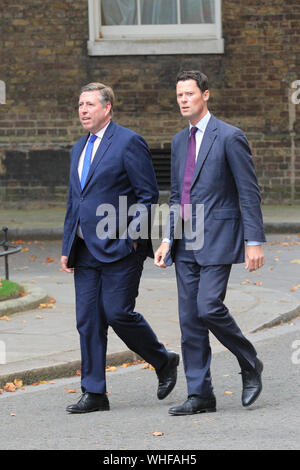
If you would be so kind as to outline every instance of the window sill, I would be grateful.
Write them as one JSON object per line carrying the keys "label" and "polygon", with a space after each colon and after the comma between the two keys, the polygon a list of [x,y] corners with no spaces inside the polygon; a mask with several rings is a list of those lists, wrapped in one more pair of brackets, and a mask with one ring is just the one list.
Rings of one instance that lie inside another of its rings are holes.
{"label": "window sill", "polygon": [[89,56],[106,56],[129,55],[142,55],[189,54],[224,54],[224,42],[223,38],[199,38],[187,39],[160,39],[152,40],[130,39],[103,39],[95,41],[88,41],[87,46]]}

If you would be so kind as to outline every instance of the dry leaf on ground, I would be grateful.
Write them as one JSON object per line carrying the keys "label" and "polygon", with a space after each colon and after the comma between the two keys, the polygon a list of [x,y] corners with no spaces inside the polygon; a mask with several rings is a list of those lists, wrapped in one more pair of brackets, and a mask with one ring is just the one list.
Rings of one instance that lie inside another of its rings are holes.
{"label": "dry leaf on ground", "polygon": [[14,384],[16,387],[17,388],[21,388],[23,385],[23,381],[20,379],[14,379]]}
{"label": "dry leaf on ground", "polygon": [[15,392],[16,388],[17,387],[13,384],[15,383],[9,382],[7,382],[4,387],[4,390],[8,392]]}

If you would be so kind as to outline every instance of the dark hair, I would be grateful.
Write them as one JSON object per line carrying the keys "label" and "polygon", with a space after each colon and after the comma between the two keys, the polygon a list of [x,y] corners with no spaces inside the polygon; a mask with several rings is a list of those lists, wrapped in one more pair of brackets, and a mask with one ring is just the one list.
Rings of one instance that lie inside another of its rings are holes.
{"label": "dark hair", "polygon": [[178,73],[176,80],[176,85],[179,81],[194,80],[195,80],[198,87],[201,91],[202,92],[208,90],[208,80],[207,76],[203,73],[199,71],[196,71],[192,70],[190,71],[182,71]]}

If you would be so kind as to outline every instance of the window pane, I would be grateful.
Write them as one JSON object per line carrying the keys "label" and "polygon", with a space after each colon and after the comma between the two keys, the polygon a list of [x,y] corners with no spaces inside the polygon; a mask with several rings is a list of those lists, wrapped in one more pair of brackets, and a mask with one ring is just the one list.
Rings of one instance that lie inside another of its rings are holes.
{"label": "window pane", "polygon": [[215,11],[214,7],[215,5],[215,0],[180,0],[181,10],[181,23],[186,24],[215,23]]}
{"label": "window pane", "polygon": [[177,0],[140,0],[141,14],[141,24],[177,24]]}
{"label": "window pane", "polygon": [[101,11],[102,25],[108,26],[111,25],[137,25],[137,0],[101,0]]}

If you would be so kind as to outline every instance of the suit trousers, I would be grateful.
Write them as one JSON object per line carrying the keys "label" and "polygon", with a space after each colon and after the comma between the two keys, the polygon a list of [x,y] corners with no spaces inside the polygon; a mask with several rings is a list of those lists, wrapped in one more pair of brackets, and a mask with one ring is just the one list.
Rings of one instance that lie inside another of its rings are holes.
{"label": "suit trousers", "polygon": [[77,328],[80,336],[81,356],[81,386],[83,391],[94,393],[106,393],[105,369],[106,365],[107,339],[108,326],[111,326],[118,336],[124,341],[128,348],[138,354],[156,369],[161,368],[167,360],[168,355],[164,345],[159,342],[155,334],[142,315],[134,311],[136,299],[143,267],[144,257],[134,252],[121,260],[111,263],[103,263],[97,260],[89,251],[83,239],[78,239],[75,250],[74,276],[76,303],[76,318]]}
{"label": "suit trousers", "polygon": [[232,265],[220,265],[200,266],[195,259],[194,252],[185,248],[185,238],[177,241],[175,260],[175,266],[178,290],[180,327],[182,336],[182,354],[188,390],[188,395],[199,395],[203,397],[208,397],[213,390],[210,370],[211,356],[211,350],[209,340],[209,330],[228,349],[235,355],[242,369],[251,369],[254,365],[256,350],[243,334],[223,302],[225,297],[229,277]]}

